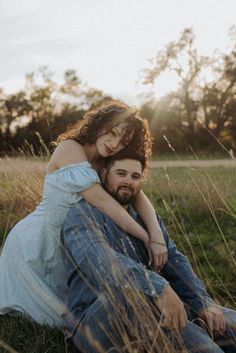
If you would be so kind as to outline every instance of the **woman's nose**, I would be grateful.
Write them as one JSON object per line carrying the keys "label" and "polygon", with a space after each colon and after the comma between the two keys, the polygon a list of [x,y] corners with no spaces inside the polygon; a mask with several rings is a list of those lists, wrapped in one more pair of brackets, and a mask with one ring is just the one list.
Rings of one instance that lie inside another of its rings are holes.
{"label": "woman's nose", "polygon": [[114,149],[118,147],[120,143],[120,137],[115,137],[117,138],[112,139],[111,144],[113,148]]}

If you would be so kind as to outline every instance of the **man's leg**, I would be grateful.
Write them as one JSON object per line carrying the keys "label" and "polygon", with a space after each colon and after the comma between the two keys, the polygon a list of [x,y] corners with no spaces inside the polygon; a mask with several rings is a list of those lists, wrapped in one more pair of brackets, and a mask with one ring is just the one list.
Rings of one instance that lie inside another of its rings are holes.
{"label": "man's leg", "polygon": [[220,306],[220,310],[221,309],[223,313],[227,324],[226,329],[223,335],[216,338],[215,341],[222,349],[224,352],[229,353],[236,353],[236,311],[233,310],[225,307]]}
{"label": "man's leg", "polygon": [[220,306],[220,308],[223,312],[224,316],[228,326],[231,328],[235,335],[236,335],[236,311],[229,308]]}
{"label": "man's leg", "polygon": [[78,325],[74,330],[73,335],[71,335],[70,339],[78,350],[82,352],[97,353],[103,351],[108,351],[112,353],[118,353],[121,346],[122,348],[122,343],[121,338],[114,329],[110,316],[114,315],[114,311],[110,307],[110,315],[108,309],[108,301],[105,296],[106,295],[101,295],[89,308],[84,316]]}
{"label": "man's leg", "polygon": [[[234,310],[218,305],[219,309],[223,312],[226,322],[226,328],[224,334],[220,336],[214,338],[214,342],[221,348],[223,352],[228,353],[236,353],[236,313]],[[189,311],[189,320],[195,324],[202,327],[205,332],[207,332],[207,327],[206,323],[202,320],[192,313],[192,315]]]}
{"label": "man's leg", "polygon": [[[180,351],[174,349],[175,344],[182,348],[176,336],[173,332],[165,333],[160,329],[159,318],[152,323],[145,321],[145,313],[141,322],[140,314],[135,313],[133,306],[128,304],[124,296],[118,295],[111,300],[105,293],[99,297],[89,308],[85,315],[74,330],[73,335],[70,336],[70,340],[79,351],[89,353],[98,353],[102,352],[117,353],[141,352],[146,353],[158,353],[164,351],[164,347],[169,352]],[[147,328],[147,324],[150,329]]]}
{"label": "man's leg", "polygon": [[222,353],[224,352],[210,337],[206,331],[199,326],[193,323],[188,321],[186,326],[180,331],[184,344],[190,353]]}
{"label": "man's leg", "polygon": [[161,330],[159,317],[157,317],[148,325],[152,334],[148,337],[149,330],[145,326],[145,315],[142,323],[140,319],[127,304],[126,301],[119,296],[115,299],[111,300],[105,295],[101,295],[90,307],[70,338],[76,347],[82,352],[99,353],[103,350],[112,353],[137,351],[142,352],[150,352],[155,353],[162,352],[169,344],[170,348],[169,351],[174,352],[178,352],[187,351],[191,353],[224,353],[222,352],[232,353],[236,350],[223,350],[215,343],[211,339],[205,330],[198,326],[188,321],[187,325],[181,330],[179,334],[172,330],[165,330]]}
{"label": "man's leg", "polygon": [[[106,294],[103,294],[90,306],[85,315],[80,322],[75,328],[72,335],[70,335],[70,339],[78,349],[80,352],[97,353],[104,352],[115,353],[136,351],[141,352],[156,353],[160,352],[160,348],[171,346],[168,341],[170,337],[167,338],[167,336],[160,332],[159,337],[153,338],[153,335],[149,337],[147,327],[143,327],[140,318],[134,311],[132,305],[128,305],[124,296],[118,295],[111,300]],[[150,323],[149,323],[152,332],[157,333]],[[155,324],[156,328],[158,324],[156,320]],[[172,348],[170,351],[173,352]],[[145,320],[145,315],[143,319]]]}

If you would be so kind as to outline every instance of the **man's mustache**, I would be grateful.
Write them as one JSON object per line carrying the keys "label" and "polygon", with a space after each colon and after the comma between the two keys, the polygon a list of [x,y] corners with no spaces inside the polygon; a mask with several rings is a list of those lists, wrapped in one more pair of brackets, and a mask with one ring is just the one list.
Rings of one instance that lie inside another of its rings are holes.
{"label": "man's mustache", "polygon": [[132,192],[134,191],[133,188],[126,185],[125,185],[118,187],[118,190],[123,189],[124,189],[128,190]]}

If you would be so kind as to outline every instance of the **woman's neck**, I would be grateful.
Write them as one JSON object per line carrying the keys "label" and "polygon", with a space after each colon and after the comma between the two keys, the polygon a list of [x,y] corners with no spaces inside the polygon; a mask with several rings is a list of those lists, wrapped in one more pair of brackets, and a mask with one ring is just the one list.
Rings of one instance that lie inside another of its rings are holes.
{"label": "woman's neck", "polygon": [[90,144],[86,144],[83,146],[88,160],[91,164],[99,160],[100,158],[100,156],[98,152],[97,148],[95,144],[89,145]]}

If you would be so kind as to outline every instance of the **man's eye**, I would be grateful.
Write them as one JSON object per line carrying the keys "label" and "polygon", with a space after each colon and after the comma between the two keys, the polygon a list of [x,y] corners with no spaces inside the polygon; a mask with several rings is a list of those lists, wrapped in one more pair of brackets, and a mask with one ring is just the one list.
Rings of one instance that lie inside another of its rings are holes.
{"label": "man's eye", "polygon": [[118,173],[119,176],[125,176],[125,173]]}
{"label": "man's eye", "polygon": [[140,179],[140,177],[135,175],[131,177],[133,178],[131,179],[138,180]]}

